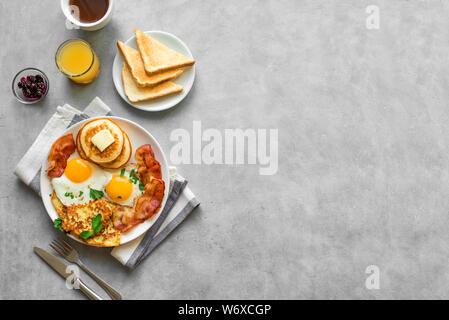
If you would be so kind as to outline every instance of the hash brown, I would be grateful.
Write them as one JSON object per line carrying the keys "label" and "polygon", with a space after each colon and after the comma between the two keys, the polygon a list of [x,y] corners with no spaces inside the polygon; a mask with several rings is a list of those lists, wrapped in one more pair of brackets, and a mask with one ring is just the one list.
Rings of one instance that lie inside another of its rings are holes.
{"label": "hash brown", "polygon": [[51,198],[52,203],[59,217],[63,220],[66,218],[67,212],[67,208],[59,199],[56,194],[56,192],[53,192]]}
{"label": "hash brown", "polygon": [[103,247],[112,247],[120,245],[121,237],[121,232],[114,228],[112,221],[112,215],[116,205],[104,200],[95,200],[83,205],[73,205],[69,207],[64,206],[55,193],[53,193],[51,199],[53,205],[62,221],[62,227],[66,232],[70,232],[78,236],[79,236],[82,231],[92,231],[92,219],[98,214],[102,215],[103,228],[98,234],[83,241],[90,245],[93,245]]}
{"label": "hash brown", "polygon": [[87,244],[92,245],[103,247],[114,247],[120,245],[121,237],[121,233],[119,230],[115,229],[113,225],[112,220],[109,220],[99,233],[94,236],[84,240]]}
{"label": "hash brown", "polygon": [[62,228],[66,231],[71,232],[79,236],[81,232],[86,231],[93,231],[92,226],[91,220],[100,213],[102,216],[101,222],[105,225],[111,218],[115,205],[106,201],[102,199],[98,199],[90,202],[86,204],[72,205],[67,208],[67,212],[65,220],[63,218]]}

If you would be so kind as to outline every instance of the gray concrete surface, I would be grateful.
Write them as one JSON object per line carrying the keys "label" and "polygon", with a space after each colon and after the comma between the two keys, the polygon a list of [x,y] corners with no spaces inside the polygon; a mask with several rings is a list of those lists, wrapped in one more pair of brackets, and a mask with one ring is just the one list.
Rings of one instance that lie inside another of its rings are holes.
{"label": "gray concrete surface", "polygon": [[[77,245],[87,264],[118,288],[127,299],[321,298],[326,299],[449,298],[449,106],[449,4],[442,1],[253,1],[156,1],[118,0],[113,20],[104,30],[91,33],[66,29],[58,1],[0,1],[0,73],[3,84],[0,88],[1,183],[0,188],[0,299],[84,299],[81,294],[65,289],[64,282],[32,253],[33,245],[45,247],[58,234],[51,225],[40,199],[32,193],[12,174],[12,170],[57,106],[66,102],[81,108],[98,95],[119,115],[138,122],[152,132],[167,153],[173,145],[168,134],[177,127],[192,131],[192,121],[201,120],[204,128],[279,128],[279,172],[273,176],[260,176],[256,165],[180,165],[179,169],[201,201],[201,207],[133,272],[129,273],[104,250]],[[163,30],[175,34],[188,44],[197,61],[197,77],[190,95],[174,109],[154,114],[132,109],[116,94],[111,77],[112,62],[116,52],[115,41],[130,38],[133,26],[148,30]],[[102,62],[102,74],[92,85],[82,87],[72,84],[59,73],[54,63],[54,53],[61,42],[72,37],[81,37],[92,44]],[[28,65],[43,69],[51,79],[51,90],[43,103],[27,106],[15,102],[9,84],[16,71]],[[373,264],[380,268],[380,290],[365,289],[366,267]],[[367,5],[378,5],[380,9],[380,30],[368,30],[365,25]],[[99,288],[89,279],[85,280],[94,287]]]}

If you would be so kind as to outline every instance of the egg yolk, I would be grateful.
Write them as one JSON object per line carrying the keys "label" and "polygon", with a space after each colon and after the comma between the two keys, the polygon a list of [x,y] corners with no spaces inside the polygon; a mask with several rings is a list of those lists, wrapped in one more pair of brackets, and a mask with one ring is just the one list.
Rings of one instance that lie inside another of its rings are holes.
{"label": "egg yolk", "polygon": [[128,177],[117,175],[113,175],[106,187],[106,192],[108,196],[111,200],[119,202],[127,200],[131,195],[133,190],[133,186],[132,182],[130,182]]}
{"label": "egg yolk", "polygon": [[90,165],[84,160],[80,158],[73,158],[67,162],[67,165],[65,169],[65,174],[67,178],[71,181],[75,183],[80,183],[86,180],[91,176],[91,172],[92,170]]}

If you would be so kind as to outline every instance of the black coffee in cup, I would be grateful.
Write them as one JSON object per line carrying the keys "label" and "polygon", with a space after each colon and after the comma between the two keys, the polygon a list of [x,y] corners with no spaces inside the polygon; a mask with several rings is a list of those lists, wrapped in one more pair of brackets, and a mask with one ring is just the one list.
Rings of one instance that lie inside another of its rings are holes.
{"label": "black coffee in cup", "polygon": [[109,7],[109,0],[70,0],[69,2],[71,14],[79,21],[85,23],[92,23],[97,21],[104,17]]}

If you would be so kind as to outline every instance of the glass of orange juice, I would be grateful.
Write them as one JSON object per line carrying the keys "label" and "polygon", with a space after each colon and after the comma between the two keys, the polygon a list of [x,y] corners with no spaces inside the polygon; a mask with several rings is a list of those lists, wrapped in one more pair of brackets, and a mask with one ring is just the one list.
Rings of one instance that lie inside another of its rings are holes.
{"label": "glass of orange juice", "polygon": [[60,71],[73,81],[77,83],[87,84],[93,81],[98,75],[100,71],[100,63],[97,56],[91,47],[86,41],[79,39],[69,39],[61,44],[58,49],[55,56],[56,64]]}

